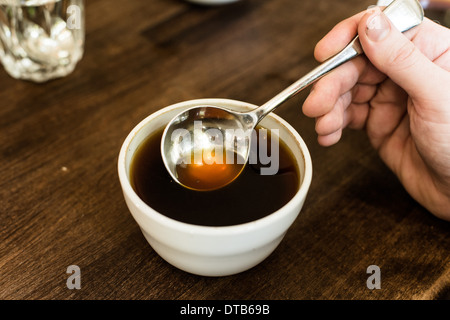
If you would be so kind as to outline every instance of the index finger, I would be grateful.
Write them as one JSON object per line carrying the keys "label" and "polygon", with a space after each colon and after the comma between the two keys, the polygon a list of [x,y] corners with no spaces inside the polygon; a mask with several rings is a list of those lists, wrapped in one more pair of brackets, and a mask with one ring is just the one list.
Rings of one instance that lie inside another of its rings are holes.
{"label": "index finger", "polygon": [[322,62],[334,55],[343,49],[357,34],[358,26],[359,22],[366,12],[364,11],[344,20],[339,23],[334,27],[317,43],[314,52],[314,57],[320,62]]}

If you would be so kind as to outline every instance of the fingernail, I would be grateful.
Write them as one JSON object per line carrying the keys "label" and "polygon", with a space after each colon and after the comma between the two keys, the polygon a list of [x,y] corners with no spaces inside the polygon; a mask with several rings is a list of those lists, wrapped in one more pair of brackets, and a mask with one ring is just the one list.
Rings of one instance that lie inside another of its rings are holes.
{"label": "fingernail", "polygon": [[376,13],[373,16],[368,19],[366,27],[366,33],[369,39],[376,42],[380,41],[387,37],[388,34],[390,30],[390,26],[389,22],[386,17],[381,11]]}

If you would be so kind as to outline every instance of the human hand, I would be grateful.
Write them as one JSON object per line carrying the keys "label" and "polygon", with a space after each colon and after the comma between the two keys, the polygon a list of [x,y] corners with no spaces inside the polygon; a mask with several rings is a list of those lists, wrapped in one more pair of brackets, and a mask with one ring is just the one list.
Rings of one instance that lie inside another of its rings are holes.
{"label": "human hand", "polygon": [[360,56],[341,66],[315,83],[303,106],[304,115],[316,118],[316,129],[319,143],[325,147],[339,142],[343,128],[365,129],[371,143],[387,166],[395,173],[410,195],[431,212],[440,218],[450,221],[450,30],[425,18],[422,24],[402,34],[389,21],[379,8],[373,8],[341,22],[326,35],[317,45],[315,49],[316,60],[323,61],[341,50],[358,33],[365,55]]}

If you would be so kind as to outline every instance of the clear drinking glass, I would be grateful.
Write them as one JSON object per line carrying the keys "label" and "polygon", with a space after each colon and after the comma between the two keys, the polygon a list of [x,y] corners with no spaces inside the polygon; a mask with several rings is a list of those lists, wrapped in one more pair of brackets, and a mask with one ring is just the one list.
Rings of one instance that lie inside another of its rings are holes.
{"label": "clear drinking glass", "polygon": [[14,78],[42,82],[55,78],[66,76],[73,71],[77,63],[83,57],[85,32],[84,15],[84,0],[0,0],[0,59],[6,71]]}

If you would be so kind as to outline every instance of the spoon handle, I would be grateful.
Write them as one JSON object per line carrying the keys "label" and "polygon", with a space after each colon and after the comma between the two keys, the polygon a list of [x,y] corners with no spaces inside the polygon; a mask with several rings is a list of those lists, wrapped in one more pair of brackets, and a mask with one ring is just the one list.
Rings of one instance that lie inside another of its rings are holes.
{"label": "spoon handle", "polygon": [[[277,107],[303,89],[319,79],[337,67],[363,53],[363,50],[357,35],[345,48],[335,55],[327,60],[305,75],[266,103],[254,110],[254,114],[258,122]],[[406,31],[418,25],[422,22],[424,15],[423,9],[418,0],[395,0],[389,5],[383,11],[395,27],[402,32]]]}

